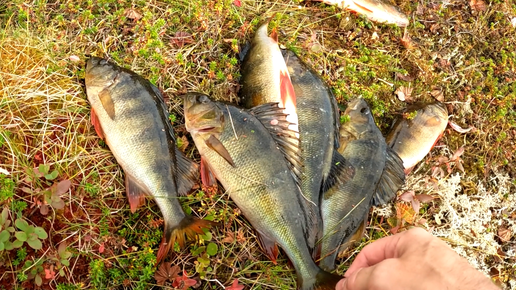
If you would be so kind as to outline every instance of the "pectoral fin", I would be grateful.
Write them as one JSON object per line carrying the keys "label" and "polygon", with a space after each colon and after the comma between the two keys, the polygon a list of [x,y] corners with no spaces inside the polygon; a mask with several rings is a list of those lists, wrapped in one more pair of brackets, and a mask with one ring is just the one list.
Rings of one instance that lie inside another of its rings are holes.
{"label": "pectoral fin", "polygon": [[405,174],[402,159],[389,147],[387,147],[386,158],[385,166],[383,172],[377,185],[376,191],[373,196],[373,204],[374,206],[385,204],[391,200],[395,197],[397,191],[404,185],[405,181]]}
{"label": "pectoral fin", "polygon": [[228,162],[231,166],[235,167],[235,165],[229,153],[220,140],[215,137],[214,135],[210,135],[210,136],[205,142],[208,147],[215,151]]}
{"label": "pectoral fin", "polygon": [[108,87],[99,92],[99,97],[102,105],[104,109],[108,115],[112,120],[114,120],[115,114],[115,110],[114,103],[111,97],[111,95],[108,89],[110,87]]}

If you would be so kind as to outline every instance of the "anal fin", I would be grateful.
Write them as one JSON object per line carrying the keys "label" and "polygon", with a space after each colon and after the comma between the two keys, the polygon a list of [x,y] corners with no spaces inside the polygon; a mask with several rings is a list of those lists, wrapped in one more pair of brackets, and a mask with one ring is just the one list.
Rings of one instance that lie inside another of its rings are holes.
{"label": "anal fin", "polygon": [[134,213],[137,209],[139,207],[144,204],[145,200],[145,196],[147,193],[143,186],[139,185],[135,178],[134,178],[130,175],[126,173],[125,176],[125,184],[127,197],[130,205],[131,212]]}
{"label": "anal fin", "polygon": [[376,190],[373,196],[373,205],[377,206],[378,205],[386,204],[396,196],[396,192],[404,185],[405,181],[405,173],[402,160],[390,147],[386,147],[386,160],[384,168],[381,176],[376,188]]}
{"label": "anal fin", "polygon": [[264,234],[258,231],[257,230],[258,237],[260,241],[260,244],[262,248],[265,252],[266,254],[275,265],[277,264],[277,258],[279,254],[279,250],[277,245],[274,240],[271,239]]}
{"label": "anal fin", "polygon": [[183,196],[187,194],[197,182],[198,178],[198,166],[191,160],[187,157],[176,147],[175,150],[176,159],[177,167],[177,188],[178,194]]}
{"label": "anal fin", "polygon": [[100,122],[93,108],[91,110],[91,114],[90,116],[92,125],[93,125],[96,132],[99,137],[103,140],[105,139],[104,134],[104,133],[100,124]]}
{"label": "anal fin", "polygon": [[341,154],[334,150],[332,158],[330,171],[328,175],[323,182],[321,192],[325,193],[335,185],[344,183],[353,178],[355,173],[355,169]]}

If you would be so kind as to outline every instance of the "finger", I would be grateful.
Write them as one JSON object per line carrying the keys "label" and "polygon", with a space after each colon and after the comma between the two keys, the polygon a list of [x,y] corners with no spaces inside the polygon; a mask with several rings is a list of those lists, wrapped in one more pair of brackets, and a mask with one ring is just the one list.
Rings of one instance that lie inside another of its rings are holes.
{"label": "finger", "polygon": [[350,267],[345,274],[345,278],[352,274],[359,269],[372,266],[386,259],[400,257],[411,245],[415,245],[416,240],[428,239],[431,235],[423,229],[419,228],[414,228],[395,235],[382,238],[366,246],[357,256]]}
{"label": "finger", "polygon": [[402,237],[405,232],[399,234],[382,238],[382,239],[377,240],[363,248],[361,252],[357,256],[350,267],[346,272],[344,276],[347,278],[359,269],[369,267],[375,265],[380,262],[386,259],[391,258],[395,258],[396,251],[395,250],[397,244]]}

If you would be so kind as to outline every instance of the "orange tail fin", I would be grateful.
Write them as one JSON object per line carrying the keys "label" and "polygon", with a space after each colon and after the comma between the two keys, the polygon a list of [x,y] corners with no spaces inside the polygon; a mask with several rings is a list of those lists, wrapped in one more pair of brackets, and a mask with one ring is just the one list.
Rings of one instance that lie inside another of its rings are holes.
{"label": "orange tail fin", "polygon": [[208,229],[218,224],[211,221],[199,219],[194,217],[189,216],[185,216],[178,226],[169,229],[165,223],[165,232],[157,254],[157,263],[161,262],[165,258],[176,241],[178,242],[179,246],[183,247],[185,244],[187,239],[194,239],[196,234],[202,234],[204,233],[203,229]]}

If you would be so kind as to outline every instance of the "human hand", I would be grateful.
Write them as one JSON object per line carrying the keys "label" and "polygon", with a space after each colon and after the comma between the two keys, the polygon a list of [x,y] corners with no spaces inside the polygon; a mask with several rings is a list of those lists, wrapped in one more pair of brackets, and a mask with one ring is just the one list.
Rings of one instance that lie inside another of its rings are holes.
{"label": "human hand", "polygon": [[486,276],[472,267],[469,263],[450,248],[447,244],[421,228],[414,228],[395,235],[380,239],[367,246],[361,251],[345,274],[345,278],[337,284],[336,290],[389,290],[393,289],[402,290],[450,289],[461,290],[479,289],[490,290],[500,290]]}

